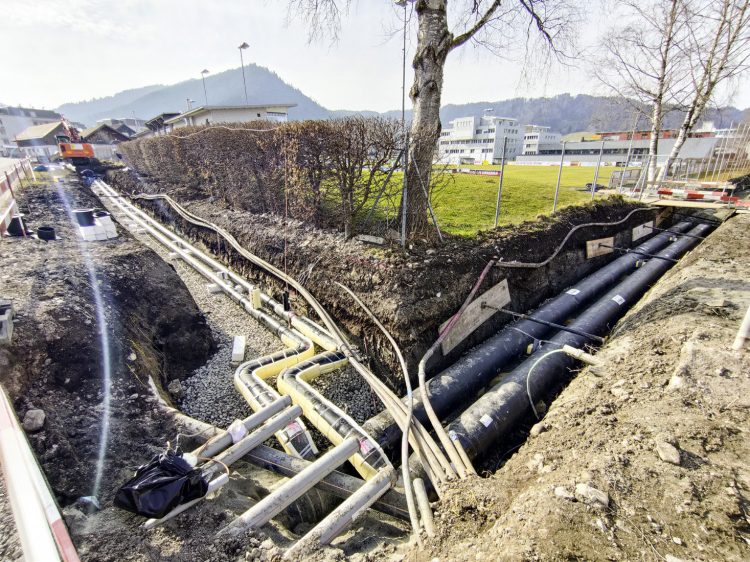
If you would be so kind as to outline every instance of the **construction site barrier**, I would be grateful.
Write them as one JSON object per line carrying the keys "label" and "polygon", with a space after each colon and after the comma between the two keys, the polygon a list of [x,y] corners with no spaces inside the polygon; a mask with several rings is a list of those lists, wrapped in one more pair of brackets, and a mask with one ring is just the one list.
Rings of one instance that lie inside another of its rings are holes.
{"label": "construction site barrier", "polygon": [[6,489],[13,513],[17,532],[26,560],[33,561],[47,561],[80,562],[77,553],[50,489],[36,460],[4,389],[0,386],[0,459],[5,477]]}
{"label": "construction site barrier", "polygon": [[20,185],[23,173],[24,179],[28,179],[30,173],[32,173],[30,161],[25,159],[20,161],[9,169],[6,168],[0,175],[0,236],[5,234],[13,217],[17,212],[17,206],[13,189],[16,186]]}

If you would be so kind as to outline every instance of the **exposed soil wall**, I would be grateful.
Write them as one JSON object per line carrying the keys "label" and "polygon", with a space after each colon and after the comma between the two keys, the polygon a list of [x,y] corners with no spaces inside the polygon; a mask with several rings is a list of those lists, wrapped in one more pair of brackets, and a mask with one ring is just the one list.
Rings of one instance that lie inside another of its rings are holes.
{"label": "exposed soil wall", "polygon": [[[318,229],[296,221],[287,222],[271,214],[253,214],[229,208],[210,198],[200,198],[190,189],[171,190],[171,195],[198,215],[227,229],[248,249],[298,278],[360,342],[361,346],[387,374],[395,370],[397,364],[388,344],[369,320],[333,281],[340,281],[356,292],[392,332],[401,345],[413,372],[422,355],[437,337],[438,326],[457,311],[488,260],[538,262],[546,260],[575,225],[592,222],[618,222],[639,207],[616,198],[584,206],[566,208],[554,217],[487,232],[475,240],[451,239],[441,246],[413,245],[406,253],[397,246],[371,246],[355,240],[347,240],[339,233]],[[643,209],[619,225],[583,228],[574,233],[557,256],[547,266],[534,269],[513,269],[494,267],[490,272],[480,293],[507,277],[512,298],[510,309],[525,312],[613,258],[613,254],[591,259],[585,257],[585,240],[615,236],[615,246],[631,246],[631,228],[654,218],[657,211]],[[138,204],[224,255],[224,260],[252,278],[260,276],[216,239],[216,234],[188,225],[164,203],[139,200]],[[445,364],[494,332],[509,319],[506,315],[496,314],[446,358],[437,356],[431,368]],[[125,193],[161,191],[168,188],[163,184],[146,184],[131,174],[119,173],[108,174],[108,181]],[[284,288],[277,286],[272,292],[280,293]],[[272,282],[260,277],[265,286]]]}

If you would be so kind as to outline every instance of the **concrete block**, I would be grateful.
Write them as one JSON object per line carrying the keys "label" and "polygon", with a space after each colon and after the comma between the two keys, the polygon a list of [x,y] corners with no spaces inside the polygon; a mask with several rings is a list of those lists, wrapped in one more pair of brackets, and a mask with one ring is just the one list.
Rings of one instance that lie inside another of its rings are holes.
{"label": "concrete block", "polygon": [[222,292],[222,289],[218,284],[212,283],[206,285],[206,290],[211,294],[218,294]]}
{"label": "concrete block", "polygon": [[244,361],[246,345],[246,336],[234,336],[233,344],[231,361],[234,363],[240,363]]}
{"label": "concrete block", "polygon": [[355,239],[362,242],[374,244],[379,245],[385,245],[385,239],[381,237],[368,235],[359,235],[355,236]]}
{"label": "concrete block", "polygon": [[260,309],[262,305],[261,296],[261,290],[257,288],[252,290],[251,299],[253,308],[256,310]]}
{"label": "concrete block", "polygon": [[0,299],[0,344],[10,344],[12,339],[13,329],[13,311],[12,302]]}
{"label": "concrete block", "polygon": [[610,237],[594,240],[590,240],[586,242],[586,255],[587,259],[611,253],[614,251],[610,246],[614,246],[614,237]]}

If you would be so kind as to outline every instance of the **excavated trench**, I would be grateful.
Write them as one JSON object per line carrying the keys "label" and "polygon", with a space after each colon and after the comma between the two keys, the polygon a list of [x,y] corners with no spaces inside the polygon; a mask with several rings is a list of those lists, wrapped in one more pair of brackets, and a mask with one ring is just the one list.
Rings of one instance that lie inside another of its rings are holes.
{"label": "excavated trench", "polygon": [[[493,240],[494,259],[501,259],[484,288],[501,278],[507,282],[511,294],[509,309],[526,311],[561,289],[565,288],[613,260],[617,252],[600,252],[598,257],[587,256],[586,243],[592,240],[605,239],[603,243],[619,248],[627,248],[635,245],[636,234],[633,227],[655,223],[668,228],[672,223],[664,213],[658,217],[655,210],[628,206],[616,203],[607,209],[592,208],[587,216],[577,216],[577,223],[569,224],[570,216],[531,234],[524,233]],[[547,342],[541,338],[552,330],[534,331],[534,323],[520,327],[513,325],[510,329],[528,336],[515,342],[516,350],[480,368],[479,382],[461,387],[455,392],[462,400],[444,401],[449,406],[441,406],[441,416],[450,422],[461,412],[458,406],[468,404],[473,396],[480,396],[494,383],[501,379],[498,374],[510,372],[521,360],[522,350],[529,346]],[[253,271],[243,263],[242,259],[211,230],[198,227],[183,220],[164,202],[139,200],[140,204],[161,219],[171,223],[187,236],[201,243],[228,264],[240,271]],[[489,335],[497,334],[500,327],[508,323],[508,317],[500,314],[471,333],[463,342],[431,364],[431,375],[452,363],[476,343],[485,341]],[[382,424],[382,418],[389,418],[385,412],[367,422],[365,427],[385,448],[393,445],[399,432],[395,425]],[[668,240],[680,236],[679,232],[675,235],[667,233],[657,234],[653,237],[664,239],[664,244],[647,244],[641,248],[642,254],[623,258],[627,266],[632,267],[644,263],[650,252],[660,250]],[[504,452],[478,450],[468,446],[472,457],[479,457],[482,469],[491,471],[515,446]],[[528,246],[546,237],[547,258],[539,263],[513,263],[519,258],[508,259],[507,256],[535,255]],[[529,419],[528,412],[516,417],[504,435],[506,440],[522,442]],[[253,250],[272,260],[279,251],[279,246],[268,242],[268,232],[261,232],[255,239]],[[351,324],[356,315],[347,307],[344,323],[352,334],[361,336],[362,347],[368,347],[369,334],[361,323]],[[616,268],[603,285],[587,296],[588,300],[600,294],[605,287],[623,279],[625,270]],[[464,357],[454,368],[458,376],[472,377],[472,360]],[[437,330],[438,325],[434,317],[425,330],[423,322],[412,322],[407,332],[413,336],[418,327],[424,331]],[[447,263],[452,265],[455,278],[467,262],[448,258]],[[420,256],[414,250],[406,259],[406,269],[412,269]],[[548,387],[546,394],[553,394],[565,383],[565,376]],[[657,231],[641,228],[637,237],[639,241],[648,239]],[[387,353],[374,363],[387,370],[391,370]],[[422,350],[419,342],[405,349],[407,354],[417,356]],[[570,320],[571,309],[555,318],[560,324]],[[481,355],[481,349],[488,345],[482,342],[465,357]],[[369,348],[381,350],[384,342],[375,340],[370,343]],[[302,259],[297,251],[294,258],[286,257],[286,264],[295,263]],[[371,300],[378,291],[371,278],[369,282]],[[285,231],[285,243],[294,240],[297,234]],[[660,275],[656,274],[653,278],[647,279],[639,295]],[[395,334],[404,335],[397,322],[391,326]],[[567,372],[571,364],[563,362],[557,369]],[[205,211],[206,202],[190,205]],[[355,287],[358,280],[355,275],[350,275],[350,284]],[[340,301],[325,303],[334,309],[340,305]],[[544,401],[531,406],[544,410]],[[405,292],[397,296],[403,301],[409,299]],[[578,345],[595,343],[584,338]],[[419,292],[423,288],[411,286],[410,291]],[[606,335],[608,323],[599,331]],[[300,247],[309,246],[309,240],[304,240]],[[521,231],[535,228],[525,224]],[[397,392],[403,388],[398,384],[393,384]],[[436,255],[435,251],[428,250],[426,255]],[[667,256],[662,263],[675,260]],[[454,390],[447,388],[443,394],[448,394]],[[257,238],[267,240],[262,244],[258,243]],[[313,247],[309,260],[316,254]],[[450,255],[456,256],[456,245]],[[482,424],[486,426],[490,423],[483,419]],[[567,228],[565,236],[560,227]],[[438,255],[436,267],[441,266]],[[320,258],[314,262],[319,268]],[[529,335],[523,328],[535,333]],[[216,220],[217,216],[210,216],[210,220]],[[661,258],[657,257],[653,261],[658,263]],[[311,280],[308,270],[307,283]],[[320,290],[325,299],[326,291]],[[313,289],[321,287],[313,283]],[[372,277],[378,279],[377,271]]]}
{"label": "excavated trench", "polygon": [[[315,232],[299,226],[285,227],[271,217],[249,217],[202,200],[188,203],[192,211],[232,231],[243,245],[302,280],[366,353],[374,370],[400,395],[403,390],[390,346],[364,315],[329,280],[339,279],[364,298],[404,347],[412,372],[416,372],[416,363],[436,337],[439,326],[455,312],[488,259],[499,260],[500,267],[493,267],[480,293],[506,279],[510,294],[509,310],[528,312],[593,273],[611,266],[617,256],[617,252],[587,258],[586,241],[612,237],[611,246],[634,247],[633,228],[654,220],[664,229],[678,222],[656,211],[617,201],[566,210],[558,217],[498,231],[473,243],[457,239],[441,249],[415,247],[407,254],[388,248],[371,248],[356,242],[345,242],[337,235]],[[112,314],[127,313],[114,333],[118,342],[130,342],[115,352],[118,364],[134,371],[159,373],[163,388],[174,379],[184,379],[215,350],[213,340],[189,295],[190,307],[172,299],[167,307],[157,294],[181,295],[185,290],[168,287],[170,274],[152,289],[152,282],[132,282],[151,277],[151,265],[140,263],[134,267],[130,254],[112,258],[107,292],[113,295]],[[502,450],[493,447],[501,432],[483,438],[481,451],[463,438],[498,423],[476,415],[479,425],[458,415],[476,397],[502,391],[500,374],[532,367],[522,358],[528,344],[546,344],[555,332],[548,327],[516,342],[517,350],[502,361],[494,360],[471,390],[463,389],[460,401],[447,401],[443,416],[484,470],[493,471],[525,436],[534,419],[530,403],[542,410],[544,405],[527,399],[505,430]],[[138,204],[241,275],[267,288],[267,292],[281,303],[286,286],[272,282],[211,231],[186,223],[164,203],[139,201]],[[497,313],[448,353],[439,355],[429,366],[429,377],[437,380],[458,361],[465,364],[504,329],[527,333],[539,324],[509,327],[511,317]],[[80,391],[69,378],[72,364],[97,366],[85,356],[86,344],[79,346],[64,337],[53,338],[48,349],[54,360],[48,370],[54,381],[68,392]],[[381,413],[363,426],[385,447],[393,445],[396,433]],[[546,384],[542,401],[551,399],[565,383],[574,364],[568,360],[554,368],[566,374]],[[120,172],[108,176],[115,189],[132,192],[132,178]],[[626,276],[622,271],[614,275],[588,300],[595,300]],[[542,263],[554,253],[554,257],[540,267],[503,267],[503,262]],[[587,328],[604,336],[618,316],[599,325]],[[303,300],[293,293],[291,299],[293,309],[310,314]],[[66,504],[84,492],[77,489],[67,494]],[[645,278],[645,287],[659,278],[642,275],[643,269],[635,272]],[[139,364],[128,366],[131,352],[136,351]],[[570,341],[580,347],[593,342],[589,339]],[[573,227],[590,223],[609,223],[578,228],[568,237]],[[641,243],[662,236],[649,234],[636,243]],[[139,350],[146,332],[149,349]],[[557,319],[560,325],[571,319],[570,313]],[[169,270],[164,261],[152,271]],[[62,334],[72,333],[61,320]],[[77,334],[84,342],[92,340],[82,332]],[[59,498],[62,486],[52,481]],[[643,259],[633,255],[632,268]],[[21,384],[17,396],[29,389]],[[86,380],[86,369],[76,371]],[[94,402],[101,393],[90,393]],[[124,439],[138,439],[132,432]],[[27,358],[31,366],[40,360]],[[648,250],[662,251],[658,245]],[[283,254],[285,237],[288,250]],[[635,302],[641,293],[634,291]]]}

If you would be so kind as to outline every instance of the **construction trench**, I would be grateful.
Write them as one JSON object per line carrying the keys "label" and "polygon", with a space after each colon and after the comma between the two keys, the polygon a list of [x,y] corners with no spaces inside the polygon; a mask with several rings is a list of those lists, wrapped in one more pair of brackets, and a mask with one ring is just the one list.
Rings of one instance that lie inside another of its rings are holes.
{"label": "construction trench", "polygon": [[[104,180],[93,182],[86,204],[106,209],[120,228],[159,254],[180,277],[187,270],[210,300],[229,299],[234,317],[247,317],[271,336],[272,352],[245,354],[243,334],[231,334],[233,369],[218,377],[235,392],[228,414],[213,414],[191,402],[200,386],[201,361],[215,352],[216,341],[198,319],[194,303],[187,315],[194,337],[175,354],[189,352],[193,341],[203,340],[203,347],[177,377],[162,363],[129,367],[145,376],[138,396],[147,398],[156,432],[147,430],[150,453],[139,449],[137,428],[129,437],[127,467],[116,461],[119,468],[98,494],[103,510],[96,513],[81,508],[78,490],[67,493],[63,505],[77,508],[64,512],[82,559],[257,559],[384,555],[406,556],[411,535],[428,542],[436,533],[432,512],[456,483],[492,473],[500,466],[509,443],[520,446],[582,364],[600,365],[595,353],[611,330],[659,279],[721,224],[714,216],[683,216],[634,205],[616,208],[616,217],[605,221],[581,218],[541,251],[545,259],[485,259],[480,274],[471,272],[446,306],[451,311],[407,337],[374,306],[372,318],[341,287],[339,301],[317,300],[296,278],[242,245],[229,230],[189,210],[168,196],[144,193],[127,197]],[[159,439],[181,444],[208,485],[204,496],[181,504],[157,519],[118,515],[112,520],[111,498],[130,473],[157,451]],[[344,378],[367,392],[352,400],[328,381]],[[134,536],[133,552],[125,556],[107,550],[125,533]],[[403,356],[389,347],[390,334],[376,325],[379,316],[405,345]],[[177,535],[169,545],[138,547],[149,534]],[[86,191],[68,176],[56,181],[56,190]],[[169,283],[181,283],[177,277],[163,286],[165,306],[185,289],[169,289]],[[62,374],[57,377],[70,393],[81,391]],[[10,389],[16,397],[28,383]],[[406,443],[403,429],[413,419]],[[38,454],[45,444],[31,440]],[[413,385],[412,398],[402,395]],[[56,478],[49,480],[59,496]],[[181,330],[179,318],[170,329]]]}

